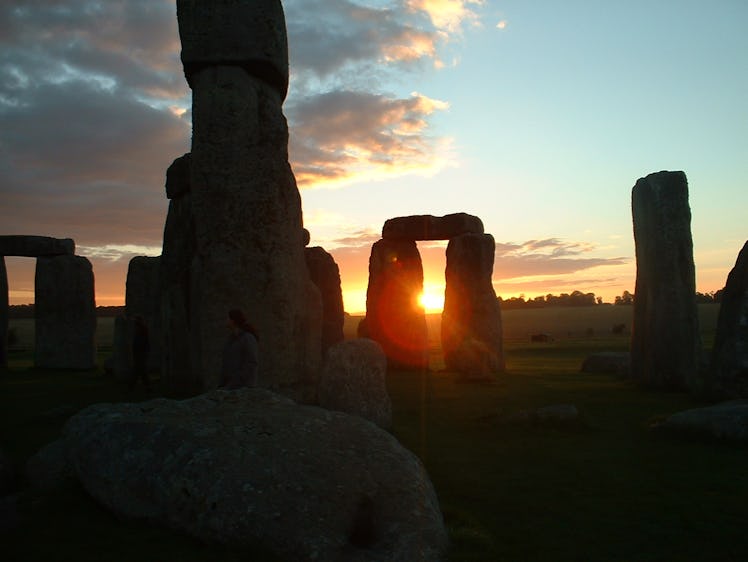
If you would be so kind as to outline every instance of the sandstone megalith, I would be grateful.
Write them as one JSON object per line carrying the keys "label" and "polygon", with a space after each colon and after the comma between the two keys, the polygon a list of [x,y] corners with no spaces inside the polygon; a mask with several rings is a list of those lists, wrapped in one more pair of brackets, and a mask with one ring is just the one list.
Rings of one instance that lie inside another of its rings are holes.
{"label": "sandstone megalith", "polygon": [[146,323],[148,329],[150,349],[147,365],[149,370],[160,370],[162,341],[161,330],[161,257],[135,256],[129,263],[126,285],[125,307],[128,318],[142,316]]}
{"label": "sandstone megalith", "polygon": [[428,367],[428,353],[427,330],[424,310],[419,303],[419,297],[423,290],[423,271],[421,259],[415,241],[404,239],[383,239],[373,244],[369,265],[369,282],[367,291],[366,322],[369,337],[381,345],[388,359],[390,367],[419,369]]}
{"label": "sandstone megalith", "polygon": [[631,350],[631,368],[633,377],[646,386],[665,389],[698,390],[701,346],[695,295],[695,271],[690,223],[691,215],[688,199],[688,185],[685,173],[662,171],[638,180],[632,191],[632,209],[637,268]]}
{"label": "sandstone megalith", "polygon": [[43,368],[72,369],[90,369],[94,367],[96,355],[95,334],[96,324],[93,270],[88,258],[71,255],[62,255],[54,257],[37,257],[35,284],[35,310],[36,326],[35,349],[35,366]]}
{"label": "sandstone megalith", "polygon": [[715,339],[708,378],[705,384],[707,393],[717,398],[748,398],[748,240],[738,255],[734,268],[730,271],[722,296]]}
{"label": "sandstone megalith", "polygon": [[464,234],[451,239],[447,248],[445,301],[442,317],[442,346],[446,366],[470,378],[476,377],[481,378],[504,370],[501,311],[492,283],[495,243],[491,234]]}
{"label": "sandstone megalith", "polygon": [[339,269],[332,255],[320,247],[306,247],[305,252],[306,264],[312,281],[319,290],[322,302],[322,333],[321,337],[322,353],[326,352],[329,347],[343,340],[344,310]]}
{"label": "sandstone megalith", "polygon": [[[165,276],[167,308],[173,315],[164,328],[171,331],[184,303],[191,375],[209,389],[218,382],[227,313],[231,308],[241,308],[259,332],[260,356],[259,386],[279,389],[300,399],[315,385],[320,366],[320,340],[321,302],[305,266],[300,196],[288,160],[288,130],[282,107],[288,80],[287,42],[281,1],[267,0],[249,3],[177,0],[177,11],[185,74],[193,93],[193,134],[189,165],[189,217],[193,248],[180,265],[188,265],[188,270],[172,269],[169,257]],[[179,279],[179,290],[173,290],[176,270],[188,277]],[[169,349],[166,362],[177,362],[173,349]]]}
{"label": "sandstone megalith", "polygon": [[9,311],[9,298],[7,272],[5,264],[4,256],[0,255],[0,370],[7,368],[8,333]]}
{"label": "sandstone megalith", "polygon": [[5,256],[40,257],[46,256],[71,255],[75,254],[75,244],[73,240],[68,238],[61,239],[43,236],[25,235],[2,235],[0,238],[0,255]]}
{"label": "sandstone megalith", "polygon": [[386,221],[383,227],[382,238],[389,239],[426,240],[447,240],[459,235],[469,233],[484,234],[484,228],[480,218],[466,213],[455,213],[439,217],[430,215],[417,215],[393,218]]}

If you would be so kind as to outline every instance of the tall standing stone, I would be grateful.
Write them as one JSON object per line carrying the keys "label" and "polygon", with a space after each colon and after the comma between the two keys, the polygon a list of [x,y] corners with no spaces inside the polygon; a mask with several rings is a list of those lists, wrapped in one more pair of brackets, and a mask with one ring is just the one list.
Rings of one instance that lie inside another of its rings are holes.
{"label": "tall standing stone", "polygon": [[662,171],[638,180],[632,191],[632,208],[637,267],[631,349],[632,376],[642,384],[656,388],[679,390],[698,390],[701,347],[695,293],[695,271],[690,223],[691,215],[688,199],[688,185],[685,173]]}
{"label": "tall standing stone", "polygon": [[189,330],[191,367],[207,388],[218,383],[228,310],[241,308],[258,330],[260,350],[259,386],[279,389],[300,399],[308,398],[307,390],[314,388],[319,373],[321,304],[318,292],[310,279],[305,265],[300,195],[288,160],[288,128],[282,109],[288,82],[288,57],[284,15],[280,0],[264,0],[255,2],[178,0],[177,11],[185,74],[193,93],[193,131],[190,167],[191,218],[194,225],[194,251],[189,268]]}
{"label": "tall standing stone", "polygon": [[125,299],[127,316],[132,319],[136,316],[142,316],[148,329],[150,349],[147,365],[149,370],[159,370],[161,365],[161,278],[161,257],[135,256],[129,263],[126,285],[126,294]]}
{"label": "tall standing stone", "polygon": [[37,257],[35,281],[35,308],[36,326],[35,349],[35,366],[42,368],[65,369],[92,369],[95,365],[96,354],[95,335],[96,324],[94,288],[94,276],[90,261],[83,256],[64,255],[55,257]]}
{"label": "tall standing stone", "polygon": [[9,311],[9,298],[7,274],[4,257],[0,255],[0,370],[5,369],[7,365],[8,333]]}
{"label": "tall standing stone", "polygon": [[706,382],[706,389],[709,394],[718,399],[748,398],[748,242],[747,240],[738,256],[734,267],[729,274],[723,291],[710,367],[709,378]]}
{"label": "tall standing stone", "polygon": [[446,254],[446,283],[444,309],[442,316],[442,345],[446,367],[470,376],[484,376],[504,370],[505,364],[503,350],[501,310],[492,283],[495,243],[491,234],[463,234],[450,240]]}
{"label": "tall standing stone", "polygon": [[204,387],[197,364],[199,357],[193,358],[190,343],[191,300],[190,295],[190,270],[195,251],[195,229],[192,214],[190,187],[190,154],[188,153],[174,160],[166,172],[166,193],[170,201],[165,227],[161,260],[161,310],[162,332],[162,356],[161,375],[168,388],[179,393],[191,393],[198,392]]}
{"label": "tall standing stone", "polygon": [[428,348],[427,329],[424,310],[419,303],[419,297],[423,290],[423,267],[415,240],[383,239],[373,244],[369,265],[369,283],[367,291],[366,322],[369,337],[382,345],[390,367],[419,369],[428,367]]}
{"label": "tall standing stone", "polygon": [[305,252],[306,264],[312,281],[319,290],[322,301],[322,335],[321,342],[323,355],[329,347],[343,340],[344,310],[339,269],[332,255],[320,247],[306,247]]}

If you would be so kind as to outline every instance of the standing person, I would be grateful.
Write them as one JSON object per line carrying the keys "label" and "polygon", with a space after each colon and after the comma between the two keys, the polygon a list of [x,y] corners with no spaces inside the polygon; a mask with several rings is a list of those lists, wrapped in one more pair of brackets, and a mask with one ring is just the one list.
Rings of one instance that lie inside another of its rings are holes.
{"label": "standing person", "polygon": [[232,390],[246,386],[253,387],[257,386],[258,370],[258,337],[256,331],[247,321],[243,313],[237,309],[231,309],[228,315],[228,322],[229,334],[223,352],[223,362],[220,388]]}
{"label": "standing person", "polygon": [[150,348],[148,328],[144,318],[140,315],[134,316],[134,322],[132,346],[133,371],[130,388],[134,389],[138,381],[142,379],[145,387],[149,392],[151,390],[148,372],[148,359]]}

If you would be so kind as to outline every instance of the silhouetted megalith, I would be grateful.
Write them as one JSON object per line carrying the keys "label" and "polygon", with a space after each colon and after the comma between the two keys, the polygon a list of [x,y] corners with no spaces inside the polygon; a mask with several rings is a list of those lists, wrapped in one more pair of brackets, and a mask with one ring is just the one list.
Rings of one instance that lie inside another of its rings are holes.
{"label": "silhouetted megalith", "polygon": [[305,265],[300,197],[288,160],[288,129],[281,107],[289,76],[284,17],[279,0],[246,3],[177,1],[179,29],[183,44],[182,60],[193,94],[193,134],[190,161],[190,214],[194,227],[194,253],[189,263],[187,295],[172,295],[176,300],[186,296],[192,371],[208,389],[218,383],[227,312],[233,308],[242,309],[258,329],[260,349],[259,386],[280,389],[304,400],[304,393],[315,388],[320,366],[321,301]]}
{"label": "silhouetted megalith", "polygon": [[481,219],[475,216],[464,213],[455,213],[440,217],[429,215],[417,215],[388,219],[383,226],[382,239],[431,240],[447,240],[463,234],[470,233],[482,234],[484,229]]}
{"label": "silhouetted megalith", "polygon": [[2,235],[0,238],[0,256],[47,257],[61,255],[73,255],[75,252],[75,244],[73,240],[68,238],[61,239],[43,236],[27,235]]}
{"label": "silhouetted megalith", "polygon": [[190,327],[192,303],[190,292],[190,268],[195,252],[195,227],[192,215],[190,178],[190,154],[188,153],[173,161],[166,172],[166,191],[170,201],[165,225],[161,263],[161,281],[162,353],[161,375],[170,389],[182,392],[200,391],[203,385],[197,362],[199,358],[190,347]]}
{"label": "silhouetted megalith", "polygon": [[35,284],[35,308],[36,326],[35,349],[35,365],[41,368],[90,369],[94,367],[96,354],[95,335],[96,324],[93,269],[87,258],[80,256],[63,255],[54,257],[37,257]]}
{"label": "silhouetted megalith", "polygon": [[339,269],[332,255],[327,252],[321,247],[306,247],[305,252],[306,264],[312,281],[319,290],[322,302],[322,334],[321,339],[322,351],[323,355],[330,346],[343,340],[344,310]]}
{"label": "silhouetted megalith", "polygon": [[464,234],[449,241],[446,254],[446,283],[444,309],[442,316],[442,346],[446,366],[470,377],[480,377],[504,370],[505,364],[503,348],[501,310],[492,283],[495,243],[491,234]]}
{"label": "silhouetted megalith", "polygon": [[320,407],[360,416],[387,430],[392,427],[392,405],[386,386],[387,359],[380,345],[371,339],[358,338],[337,343],[328,350],[320,379],[318,396]]}
{"label": "silhouetted megalith", "polygon": [[9,298],[7,272],[4,257],[0,254],[0,369],[7,368],[8,335],[9,313]]}
{"label": "silhouetted megalith", "polygon": [[632,209],[637,267],[631,349],[631,364],[632,376],[644,385],[662,389],[698,390],[701,347],[695,293],[695,271],[690,223],[691,215],[688,199],[688,185],[685,173],[662,171],[638,180],[632,191]]}
{"label": "silhouetted megalith", "polygon": [[250,2],[239,2],[235,0],[177,0],[177,12],[180,39],[182,46],[181,57],[187,81],[194,90],[194,76],[206,67],[237,66],[250,75],[260,79],[274,89],[282,101],[286,96],[289,78],[287,38],[284,13],[280,0],[254,0]]}
{"label": "silhouetted megalith", "polygon": [[126,283],[126,289],[125,308],[128,319],[132,319],[136,316],[142,316],[146,323],[148,329],[150,349],[147,365],[150,370],[159,370],[161,366],[161,350],[162,346],[161,325],[162,320],[161,307],[161,257],[136,256],[130,260]]}
{"label": "silhouetted megalith", "polygon": [[748,398],[748,240],[738,255],[734,268],[730,271],[722,296],[708,380],[705,385],[708,393],[718,398]]}
{"label": "silhouetted megalith", "polygon": [[408,368],[426,368],[428,364],[428,353],[427,330],[424,310],[419,303],[419,298],[423,290],[423,272],[421,259],[415,242],[411,240],[391,239],[383,239],[373,244],[369,264],[369,282],[367,291],[366,322],[369,337],[381,345],[391,367]]}

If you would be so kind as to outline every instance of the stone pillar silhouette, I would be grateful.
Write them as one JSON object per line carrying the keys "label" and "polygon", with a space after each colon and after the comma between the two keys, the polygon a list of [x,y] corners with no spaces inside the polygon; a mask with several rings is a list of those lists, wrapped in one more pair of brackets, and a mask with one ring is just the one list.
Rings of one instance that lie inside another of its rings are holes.
{"label": "stone pillar silhouette", "polygon": [[423,290],[423,272],[421,259],[415,241],[400,239],[383,239],[373,244],[369,265],[369,283],[367,291],[366,322],[369,337],[381,345],[388,359],[389,366],[395,368],[419,369],[428,367],[428,346],[425,313],[418,300]]}
{"label": "stone pillar silhouette", "polygon": [[306,247],[305,252],[305,258],[310,277],[319,290],[322,301],[322,333],[321,342],[323,356],[329,347],[343,340],[344,310],[339,269],[332,255],[320,247]]}
{"label": "stone pillar silhouette", "polygon": [[207,388],[215,385],[219,379],[228,310],[241,308],[259,332],[260,359],[259,386],[279,389],[301,400],[310,399],[320,370],[321,300],[305,266],[300,195],[288,160],[288,128],[281,108],[288,86],[288,58],[285,22],[280,0],[263,0],[249,3],[177,0],[177,11],[185,75],[193,93],[193,132],[190,165],[190,214],[194,229],[194,251],[189,266],[188,323],[192,370]]}
{"label": "stone pillar silhouette", "polygon": [[133,320],[135,316],[142,316],[146,323],[148,329],[150,349],[148,360],[148,370],[159,370],[161,366],[161,350],[162,346],[161,325],[161,257],[136,256],[130,260],[126,283],[125,308],[128,319]]}
{"label": "stone pillar silhouette", "polygon": [[492,283],[495,243],[491,234],[464,234],[451,239],[447,247],[445,300],[442,318],[442,347],[447,368],[458,371],[470,377],[480,377],[504,370],[505,363],[503,351],[501,311]]}
{"label": "stone pillar silhouette", "polygon": [[90,369],[95,367],[96,351],[95,338],[96,320],[94,284],[94,276],[90,261],[86,257],[70,255],[63,255],[54,257],[37,257],[35,281],[35,308],[36,326],[35,349],[35,366],[42,368],[75,369]]}
{"label": "stone pillar silhouette", "polygon": [[7,368],[8,339],[9,307],[9,297],[7,273],[4,256],[0,255],[0,370]]}
{"label": "stone pillar silhouette", "polygon": [[688,185],[685,173],[662,171],[639,179],[632,191],[632,209],[637,267],[631,349],[632,376],[642,384],[655,388],[679,390],[698,390],[701,347],[695,293],[695,271],[690,223],[691,215],[688,199]]}
{"label": "stone pillar silhouette", "polygon": [[722,296],[708,379],[705,384],[707,393],[716,399],[727,399],[748,398],[748,240],[738,255],[734,268],[730,271]]}

